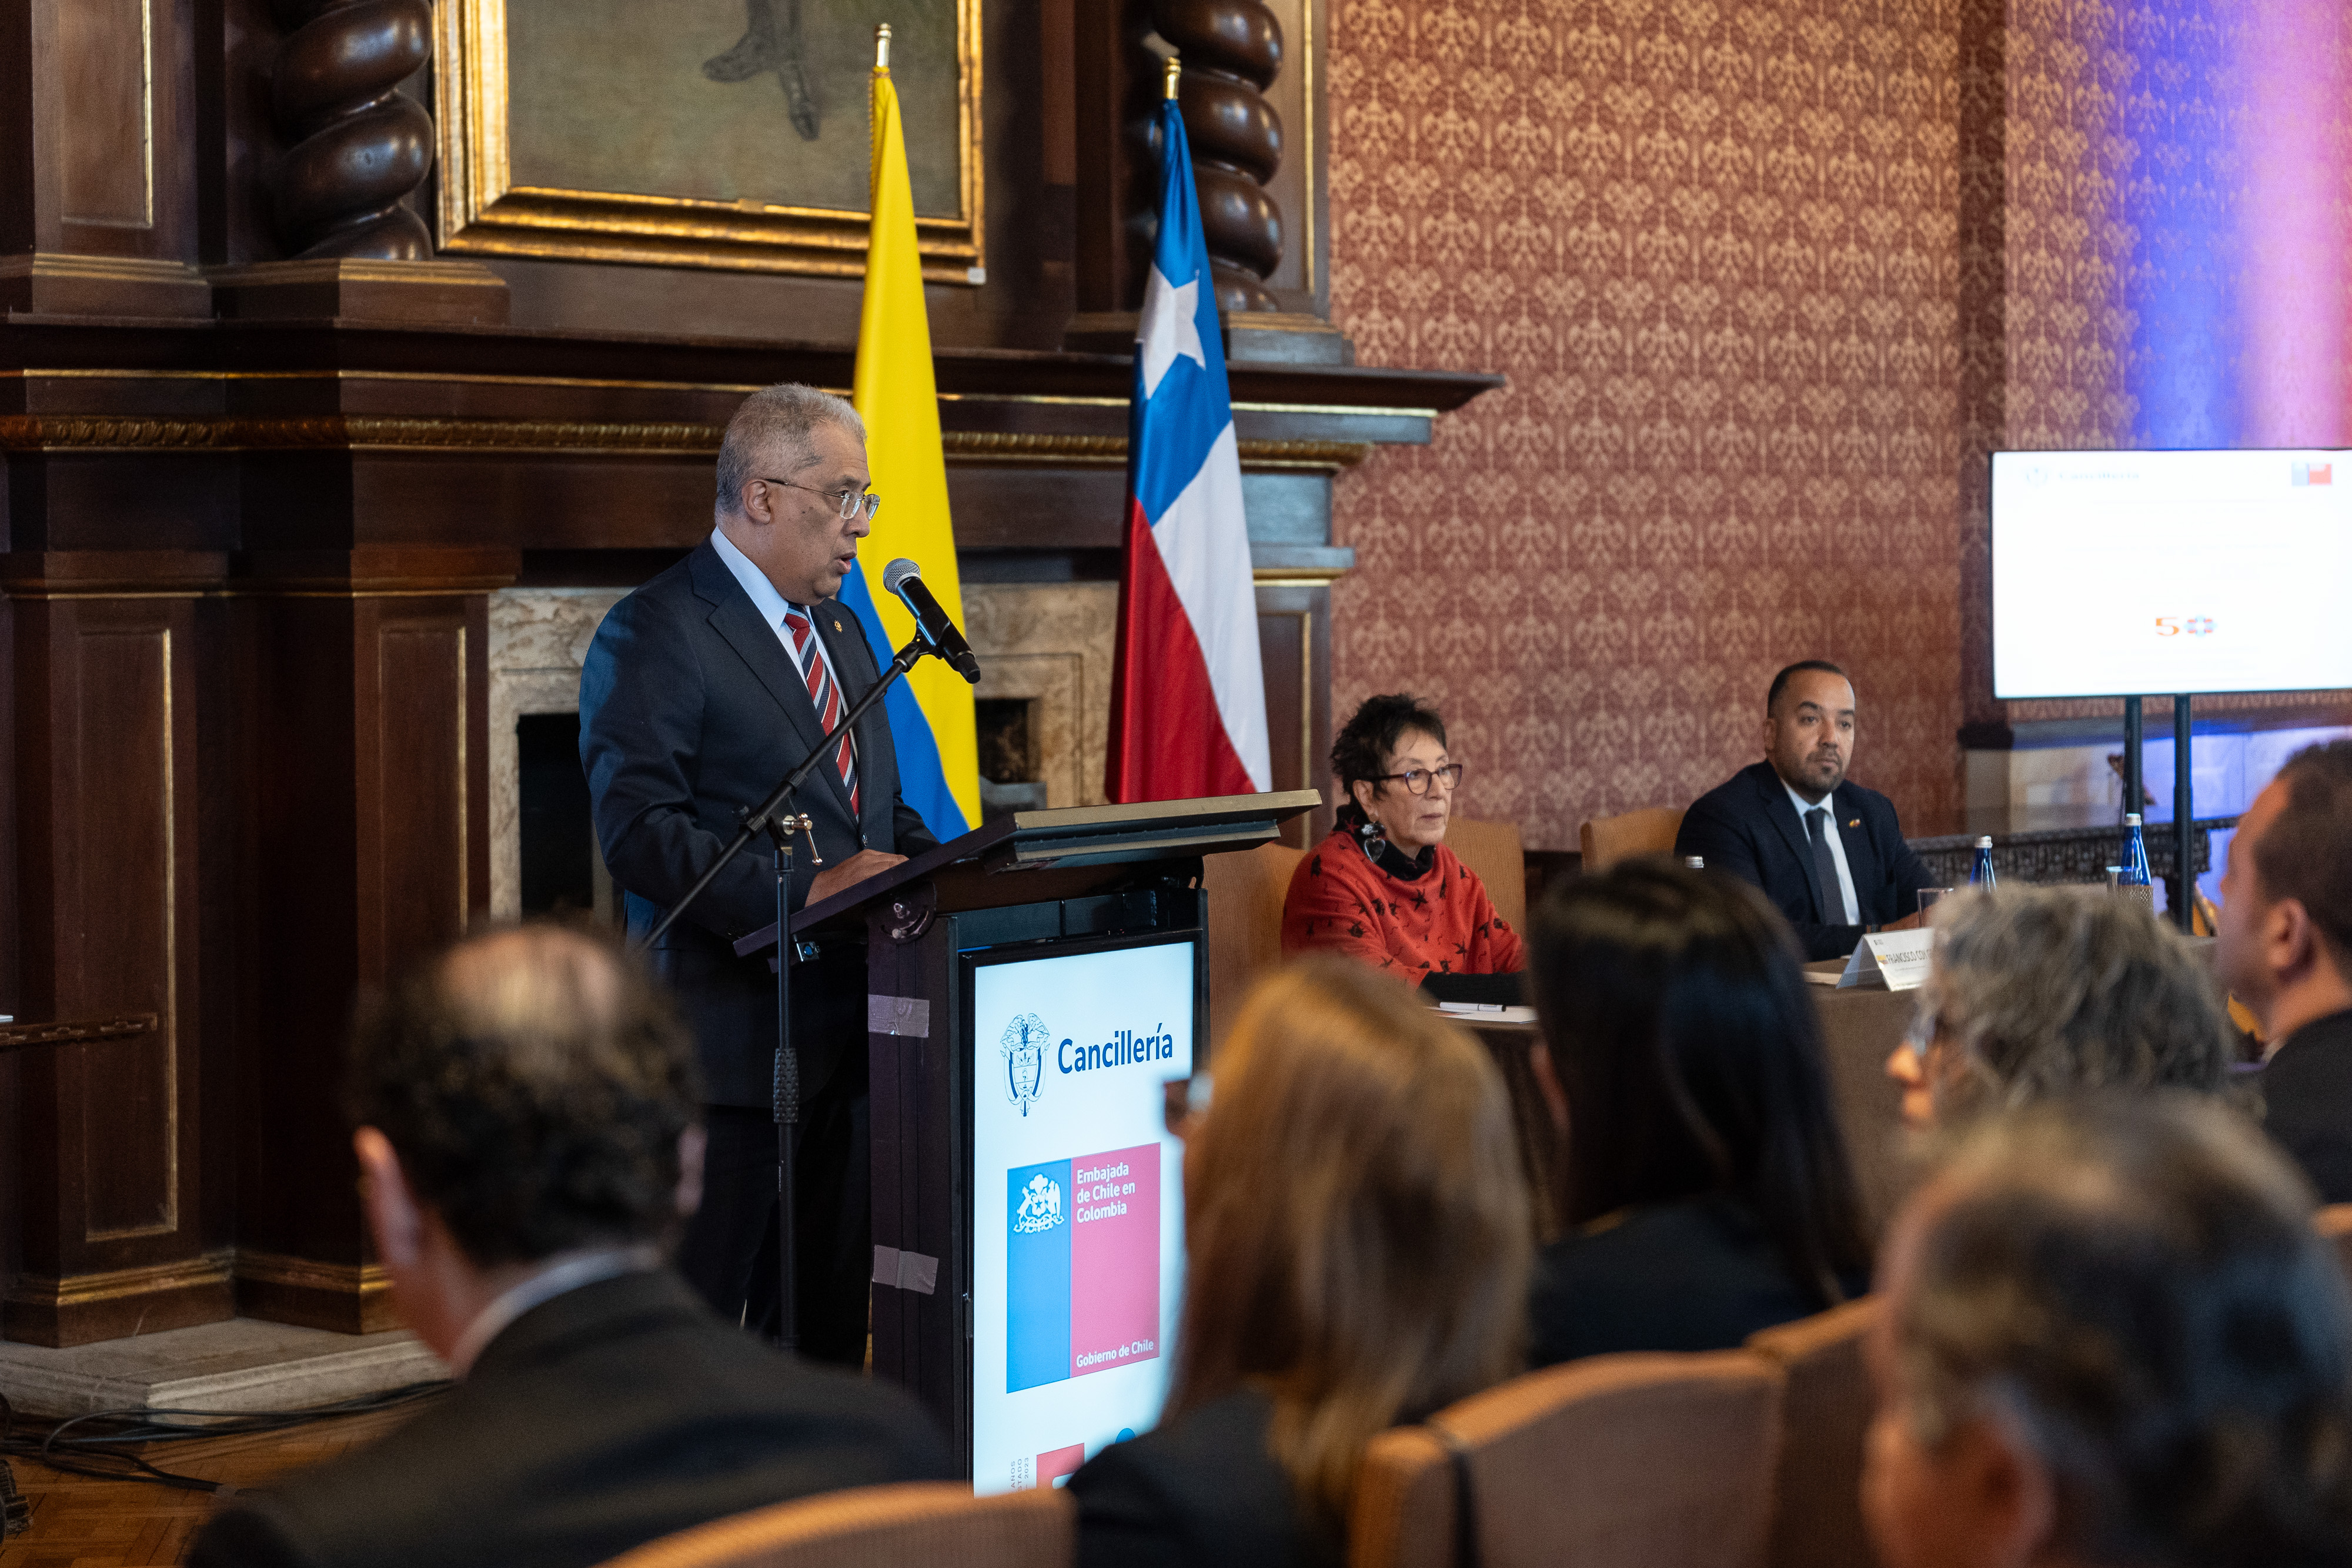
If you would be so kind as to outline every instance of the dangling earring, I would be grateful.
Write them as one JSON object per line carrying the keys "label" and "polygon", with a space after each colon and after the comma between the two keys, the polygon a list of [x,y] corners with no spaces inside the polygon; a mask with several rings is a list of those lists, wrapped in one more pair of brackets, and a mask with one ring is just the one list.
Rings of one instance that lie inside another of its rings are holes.
{"label": "dangling earring", "polygon": [[1362,848],[1368,858],[1377,861],[1386,846],[1384,827],[1368,816],[1359,828]]}

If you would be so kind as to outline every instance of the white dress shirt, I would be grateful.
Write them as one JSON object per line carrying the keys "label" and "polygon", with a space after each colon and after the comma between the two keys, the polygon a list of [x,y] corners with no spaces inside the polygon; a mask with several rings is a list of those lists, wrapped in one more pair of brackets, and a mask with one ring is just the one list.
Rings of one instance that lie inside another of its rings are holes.
{"label": "white dress shirt", "polygon": [[809,672],[783,620],[788,610],[798,610],[809,619],[812,631],[811,645],[824,663],[845,703],[849,695],[821,635],[815,634],[816,612],[813,608],[794,605],[783,598],[756,564],[748,558],[719,529],[715,528],[710,539],[717,552],[743,588],[761,617],[775,634],[805,684]]}
{"label": "white dress shirt", "polygon": [[1784,789],[1798,814],[1800,832],[1811,854],[1811,831],[1807,818],[1811,810],[1821,809],[1827,812],[1826,836],[1837,871],[1846,925],[1862,925],[1857,896],[1843,845],[1833,790],[1817,804],[1809,802],[1783,779]]}

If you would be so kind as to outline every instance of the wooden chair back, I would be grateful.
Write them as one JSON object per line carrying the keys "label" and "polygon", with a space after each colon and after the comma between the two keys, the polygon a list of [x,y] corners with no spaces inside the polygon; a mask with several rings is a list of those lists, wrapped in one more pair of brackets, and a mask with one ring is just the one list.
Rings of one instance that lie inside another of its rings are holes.
{"label": "wooden chair back", "polygon": [[1588,820],[1579,827],[1583,873],[1595,875],[1620,861],[1644,855],[1671,853],[1684,816],[1683,810],[1675,808],[1646,808],[1612,817]]}
{"label": "wooden chair back", "polygon": [[1876,1298],[1864,1297],[1804,1319],[1761,1332],[1748,1340],[1748,1348],[1780,1366],[1784,1375],[1782,1433],[1776,1486],[1778,1502],[1769,1547],[1769,1568],[1876,1568],[1860,1508],[1859,1490],[1864,1447],[1875,1401],[1864,1357],[1864,1343],[1879,1314]]}
{"label": "wooden chair back", "polygon": [[919,1563],[941,1568],[1070,1568],[1075,1557],[1075,1506],[1059,1490],[1051,1488],[975,1498],[966,1483],[920,1482],[861,1488],[799,1500],[724,1518],[658,1539],[606,1562],[603,1568],[878,1568],[882,1564]]}
{"label": "wooden chair back", "polygon": [[1526,863],[1521,831],[1516,822],[1454,818],[1449,823],[1444,842],[1482,882],[1497,911],[1515,931],[1525,934],[1527,911]]}
{"label": "wooden chair back", "polygon": [[2352,1204],[2337,1204],[2320,1208],[2314,1221],[2320,1233],[2333,1243],[2348,1274],[2352,1274]]}
{"label": "wooden chair back", "polygon": [[1255,977],[1281,961],[1282,909],[1292,876],[1305,852],[1277,842],[1268,842],[1250,851],[1210,855],[1203,862],[1209,937],[1209,1040],[1221,1040],[1237,1013],[1242,998]]}
{"label": "wooden chair back", "polygon": [[1707,1354],[1602,1355],[1527,1375],[1441,1411],[1427,1425],[1396,1428],[1376,1437],[1363,1458],[1349,1524],[1352,1568],[1764,1568],[1780,1418],[1781,1373],[1773,1363],[1745,1350]]}

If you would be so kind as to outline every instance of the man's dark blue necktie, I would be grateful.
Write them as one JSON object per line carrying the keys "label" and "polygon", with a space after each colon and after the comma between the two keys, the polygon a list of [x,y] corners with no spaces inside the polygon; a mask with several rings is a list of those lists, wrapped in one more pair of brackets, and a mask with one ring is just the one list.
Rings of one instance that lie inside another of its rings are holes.
{"label": "man's dark blue necktie", "polygon": [[1827,837],[1830,827],[1829,811],[1822,806],[1805,813],[1820,894],[1822,918],[1824,924],[1837,925],[1845,924],[1843,894],[1834,857]]}

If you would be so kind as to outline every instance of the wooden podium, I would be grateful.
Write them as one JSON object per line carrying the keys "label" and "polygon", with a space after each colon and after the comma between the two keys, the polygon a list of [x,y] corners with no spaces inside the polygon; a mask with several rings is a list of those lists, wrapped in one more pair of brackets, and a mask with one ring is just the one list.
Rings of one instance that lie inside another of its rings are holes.
{"label": "wooden podium", "polygon": [[[973,1458],[975,1334],[991,1331],[974,1322],[975,1094],[1010,1095],[1024,1119],[1058,1063],[1031,1057],[1015,1070],[1011,1048],[975,1040],[974,988],[995,964],[1189,945],[1190,1005],[1180,1039],[1157,1017],[1139,1026],[1155,1030],[1139,1052],[1132,1037],[1118,1048],[1120,1103],[1148,1092],[1156,1121],[1160,1082],[1189,1073],[1206,1043],[1206,921],[1201,858],[1274,841],[1283,823],[1322,804],[1317,791],[1299,791],[1025,812],[987,825],[793,916],[795,949],[846,937],[867,944],[875,1289],[871,1299],[874,1372],[912,1389],[940,1417],[968,1467]],[[774,947],[772,925],[735,945],[746,956]],[[1006,1071],[1034,1072],[1030,1080],[1006,1091]],[[982,1490],[1002,1490],[1005,1477],[982,1475]],[[979,1361],[1003,1365],[982,1345]]]}

